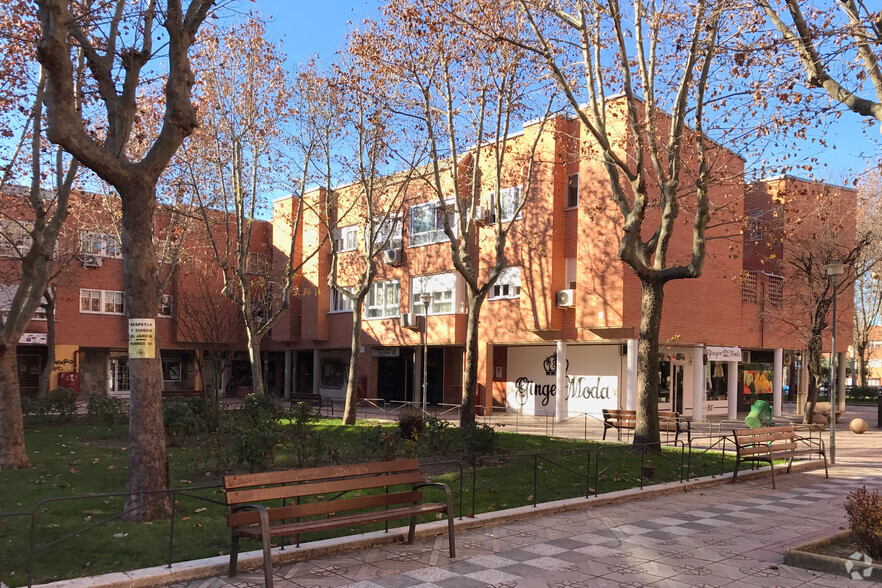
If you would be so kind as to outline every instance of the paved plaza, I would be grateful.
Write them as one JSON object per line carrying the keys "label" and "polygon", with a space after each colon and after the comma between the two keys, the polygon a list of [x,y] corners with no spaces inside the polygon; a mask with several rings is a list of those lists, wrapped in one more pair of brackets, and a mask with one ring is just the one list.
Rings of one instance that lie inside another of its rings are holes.
{"label": "paved plaza", "polygon": [[[766,476],[609,504],[462,531],[457,534],[458,558],[450,560],[446,551],[447,536],[438,536],[407,545],[395,544],[363,549],[301,562],[274,566],[277,587],[433,588],[510,587],[586,588],[600,586],[861,586],[864,582],[783,565],[784,550],[836,533],[845,526],[844,500],[847,493],[862,486],[882,490],[882,431],[876,427],[875,408],[851,410],[847,417],[861,416],[869,422],[872,430],[860,437],[849,432],[844,419],[837,440],[837,464],[826,481],[822,469],[777,476],[777,491]],[[263,585],[262,570],[242,572],[234,579],[223,576],[171,585],[177,588],[254,587]],[[579,436],[573,423],[556,431],[559,436],[568,428],[572,436]]]}

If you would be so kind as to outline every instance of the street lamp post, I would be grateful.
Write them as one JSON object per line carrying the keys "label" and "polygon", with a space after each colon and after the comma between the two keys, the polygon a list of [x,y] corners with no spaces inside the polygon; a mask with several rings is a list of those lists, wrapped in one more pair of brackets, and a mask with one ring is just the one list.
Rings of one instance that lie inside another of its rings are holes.
{"label": "street lamp post", "polygon": [[831,367],[829,400],[830,404],[830,430],[829,453],[830,464],[835,464],[835,442],[837,399],[837,361],[836,342],[837,308],[838,288],[840,281],[846,270],[848,264],[840,263],[832,263],[823,266],[824,271],[830,279],[834,289],[833,296],[832,334],[831,341],[831,359],[830,363]]}
{"label": "street lamp post", "polygon": [[423,293],[419,296],[423,306],[424,313],[423,316],[423,353],[422,362],[423,366],[422,383],[422,409],[425,414],[427,407],[427,348],[428,338],[427,323],[428,309],[432,299],[432,295],[428,293]]}

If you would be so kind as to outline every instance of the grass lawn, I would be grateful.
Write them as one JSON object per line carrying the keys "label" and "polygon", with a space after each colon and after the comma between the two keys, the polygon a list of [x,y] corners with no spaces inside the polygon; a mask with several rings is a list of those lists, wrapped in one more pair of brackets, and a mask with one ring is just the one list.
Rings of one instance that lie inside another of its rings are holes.
{"label": "grass lawn", "polygon": [[[36,511],[36,555],[33,564],[35,583],[165,564],[168,556],[170,520],[143,524],[114,521],[52,546],[52,542],[112,517],[121,511],[123,498],[94,495],[124,492],[127,462],[125,425],[109,428],[77,423],[61,425],[45,423],[29,427],[25,436],[33,468],[0,471],[0,513],[30,512],[44,499],[91,495],[81,500],[44,502]],[[630,454],[629,446],[498,432],[496,454],[479,460],[473,494],[473,474],[466,464],[461,481],[459,467],[448,461],[458,456],[429,458],[438,462],[425,468],[434,480],[446,482],[456,494],[462,489],[462,513],[483,512],[572,497],[639,486],[641,454]],[[169,449],[169,470],[173,487],[195,489],[178,497],[175,523],[174,562],[229,553],[229,532],[225,523],[226,507],[203,500],[223,501],[220,488],[194,490],[201,486],[220,485],[220,477],[208,472],[200,438]],[[27,584],[28,540],[31,517],[0,517],[0,580],[11,587]],[[383,460],[383,455],[368,455],[362,436],[365,426],[346,427],[323,420],[313,428],[339,450],[341,462]],[[679,480],[680,454],[668,454],[668,458],[647,455],[646,464],[658,467],[649,484]],[[693,456],[691,475],[701,476],[720,472],[720,453]],[[275,469],[296,467],[295,452],[282,448],[277,453]],[[308,534],[306,540],[329,536],[332,532]],[[343,529],[337,535],[363,531],[369,528]],[[257,544],[243,543],[242,550],[257,549]],[[730,472],[734,461],[727,458],[725,469]],[[427,500],[439,499],[427,489]],[[508,457],[504,454],[540,454]],[[586,478],[590,453],[590,476]],[[454,495],[457,511],[460,498]]]}

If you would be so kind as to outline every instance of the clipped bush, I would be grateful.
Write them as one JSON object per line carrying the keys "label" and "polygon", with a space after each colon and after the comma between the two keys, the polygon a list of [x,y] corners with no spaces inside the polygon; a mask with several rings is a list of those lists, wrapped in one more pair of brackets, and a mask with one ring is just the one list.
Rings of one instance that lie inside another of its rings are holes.
{"label": "clipped bush", "polygon": [[311,404],[305,402],[301,402],[294,405],[289,414],[289,425],[285,429],[285,436],[291,447],[297,467],[301,468],[316,464],[321,458],[321,445],[317,440],[312,425],[319,420],[320,415],[315,412]]}
{"label": "clipped bush", "polygon": [[471,423],[459,428],[464,452],[467,459],[470,463],[474,464],[479,457],[495,453],[496,443],[495,428],[484,424]]}
{"label": "clipped bush", "polygon": [[441,456],[450,454],[453,444],[453,437],[454,429],[452,429],[450,423],[444,420],[433,417],[430,417],[425,420],[422,432],[417,442],[419,451],[419,455]]}
{"label": "clipped bush", "polygon": [[421,410],[411,407],[405,407],[400,413],[398,417],[398,430],[402,439],[415,441],[419,438],[425,427],[426,420],[426,416]]}
{"label": "clipped bush", "polygon": [[58,387],[38,397],[39,411],[41,415],[52,415],[57,416],[60,420],[69,421],[76,412],[76,392],[70,388]]}
{"label": "clipped bush", "polygon": [[416,445],[403,439],[397,430],[386,428],[379,425],[364,428],[359,435],[359,445],[366,455],[372,457],[379,457],[384,460],[392,460],[414,454]]}
{"label": "clipped bush", "polygon": [[193,404],[182,398],[174,398],[163,403],[163,418],[165,426],[165,430],[171,446],[178,446],[180,439],[193,434],[199,431],[201,426],[201,412],[194,411]]}
{"label": "clipped bush", "polygon": [[122,398],[106,395],[96,395],[89,396],[86,412],[88,419],[93,422],[101,423],[110,428],[117,424],[121,424],[126,422],[128,417],[128,408],[126,403]]}
{"label": "clipped bush", "polygon": [[236,457],[237,462],[248,466],[251,472],[266,471],[272,468],[275,462],[275,449],[284,439],[280,419],[285,416],[283,409],[274,397],[268,394],[248,394],[244,400],[242,408],[235,412],[233,417],[229,422],[229,430],[220,431],[229,441],[229,445]]}
{"label": "clipped bush", "polygon": [[36,415],[40,413],[40,402],[37,396],[21,396],[21,410],[23,415]]}
{"label": "clipped bush", "polygon": [[871,492],[864,487],[848,494],[846,498],[845,505],[849,526],[854,538],[865,553],[875,559],[882,557],[882,498],[876,490]]}

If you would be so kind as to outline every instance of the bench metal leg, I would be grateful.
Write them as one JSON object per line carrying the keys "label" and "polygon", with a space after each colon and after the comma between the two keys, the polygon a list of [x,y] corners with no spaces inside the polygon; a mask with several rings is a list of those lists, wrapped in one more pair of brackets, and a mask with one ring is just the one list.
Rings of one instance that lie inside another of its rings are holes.
{"label": "bench metal leg", "polygon": [[770,459],[769,464],[770,462],[771,474],[772,481],[773,487],[773,489],[776,489],[775,477],[775,473],[774,464],[772,459]]}
{"label": "bench metal leg", "polygon": [[265,584],[265,588],[273,588],[272,562],[270,538],[268,529],[264,527],[262,534],[264,564]]}
{"label": "bench metal leg", "polygon": [[407,544],[412,544],[414,540],[415,532],[416,520],[416,516],[412,516],[410,519],[409,531],[408,532]]}
{"label": "bench metal leg", "polygon": [[736,458],[736,462],[734,467],[733,476],[731,482],[732,483],[734,483],[737,477],[738,472],[740,468],[741,461],[737,456]]}
{"label": "bench metal leg", "polygon": [[230,559],[228,577],[235,577],[237,573],[237,560],[239,549],[239,536],[233,534],[231,541]]}
{"label": "bench metal leg", "polygon": [[452,514],[449,510],[447,514],[448,524],[449,548],[450,558],[455,558],[456,556],[455,548],[454,527],[454,522]]}

